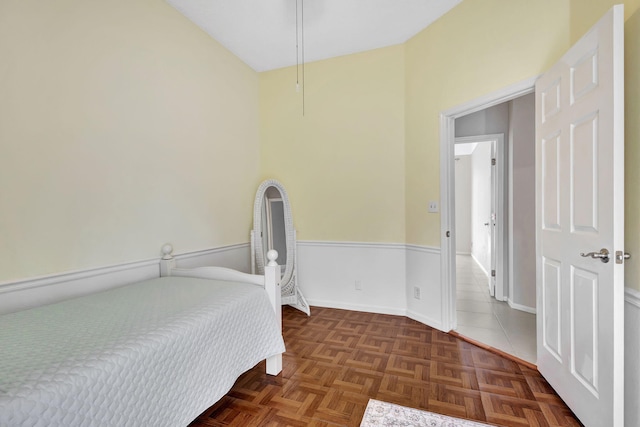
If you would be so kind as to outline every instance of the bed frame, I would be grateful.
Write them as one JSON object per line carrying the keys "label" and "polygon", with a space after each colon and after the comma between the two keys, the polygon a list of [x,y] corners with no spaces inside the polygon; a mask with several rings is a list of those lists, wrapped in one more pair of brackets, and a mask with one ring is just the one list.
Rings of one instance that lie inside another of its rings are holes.
{"label": "bed frame", "polygon": [[[162,248],[162,258],[160,262],[160,277],[170,276],[187,277],[219,280],[254,284],[265,289],[275,313],[279,324],[282,325],[282,314],[280,280],[280,268],[276,261],[278,255],[277,251],[273,250],[268,251],[267,256],[268,262],[264,269],[264,276],[244,273],[236,270],[222,267],[203,267],[187,269],[177,268],[175,260],[173,256],[173,246],[170,244],[165,244]],[[266,359],[266,374],[276,376],[282,371],[282,353]]]}

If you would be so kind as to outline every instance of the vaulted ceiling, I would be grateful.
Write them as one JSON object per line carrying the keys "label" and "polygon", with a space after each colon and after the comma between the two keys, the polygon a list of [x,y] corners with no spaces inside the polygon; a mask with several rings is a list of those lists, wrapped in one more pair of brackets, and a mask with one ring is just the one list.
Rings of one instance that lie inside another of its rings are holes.
{"label": "vaulted ceiling", "polygon": [[355,53],[405,42],[461,2],[463,0],[167,0],[170,4],[255,70],[259,72],[293,65],[303,61],[307,62]]}

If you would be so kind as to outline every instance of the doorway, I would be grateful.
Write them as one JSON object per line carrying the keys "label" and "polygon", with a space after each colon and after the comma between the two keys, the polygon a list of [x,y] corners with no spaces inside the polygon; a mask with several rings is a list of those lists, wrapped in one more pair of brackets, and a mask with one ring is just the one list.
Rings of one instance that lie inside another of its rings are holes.
{"label": "doorway", "polygon": [[[448,207],[456,216],[451,227],[454,238],[448,243],[456,248],[453,261],[452,285],[455,289],[455,310],[452,314],[454,329],[459,333],[533,363],[536,363],[535,220],[535,110],[533,94],[525,94],[468,114],[462,114],[454,119],[454,132],[451,185],[453,196]],[[464,205],[460,193],[466,186],[457,180],[469,178],[462,170],[474,163],[479,163],[471,174],[472,203]],[[462,143],[476,145],[470,154],[455,154]],[[468,228],[474,228],[472,241],[465,247],[463,236]],[[469,227],[461,223],[461,213],[471,213],[473,217]]]}
{"label": "doorway", "polygon": [[504,167],[505,151],[504,133],[490,135],[481,135],[456,138],[454,151],[455,157],[455,234],[456,254],[461,255],[469,255],[486,276],[486,288],[490,296],[500,301],[507,300],[507,266],[505,254],[506,241],[504,237],[506,215]]}

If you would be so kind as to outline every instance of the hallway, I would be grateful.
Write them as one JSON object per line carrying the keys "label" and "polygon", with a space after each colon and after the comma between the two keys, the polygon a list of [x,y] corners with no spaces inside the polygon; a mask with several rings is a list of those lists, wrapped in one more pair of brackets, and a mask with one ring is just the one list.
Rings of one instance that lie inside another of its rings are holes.
{"label": "hallway", "polygon": [[470,255],[456,255],[457,327],[456,331],[460,334],[481,342],[532,363],[536,364],[536,315],[513,309],[505,302],[498,301],[490,296],[487,283],[487,277]]}

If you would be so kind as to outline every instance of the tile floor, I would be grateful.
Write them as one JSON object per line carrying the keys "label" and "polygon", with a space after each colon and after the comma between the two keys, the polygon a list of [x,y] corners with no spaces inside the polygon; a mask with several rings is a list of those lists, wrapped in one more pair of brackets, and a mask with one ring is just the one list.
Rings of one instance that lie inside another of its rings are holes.
{"label": "tile floor", "polygon": [[470,255],[457,255],[456,259],[457,321],[457,332],[463,335],[509,353],[529,362],[536,364],[536,315],[513,309],[506,302],[500,302],[490,296],[487,283],[487,277]]}

